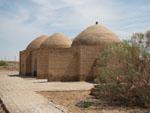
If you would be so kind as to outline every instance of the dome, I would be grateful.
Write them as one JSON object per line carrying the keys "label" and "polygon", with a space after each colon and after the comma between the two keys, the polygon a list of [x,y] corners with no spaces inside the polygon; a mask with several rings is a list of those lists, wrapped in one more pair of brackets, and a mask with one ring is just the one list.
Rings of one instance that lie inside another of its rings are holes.
{"label": "dome", "polygon": [[71,47],[72,42],[68,37],[61,33],[56,33],[48,37],[48,39],[44,41],[41,45],[41,48],[67,48]]}
{"label": "dome", "polygon": [[72,44],[73,46],[76,45],[99,45],[104,42],[108,43],[111,42],[120,42],[119,37],[118,39],[117,35],[115,35],[112,31],[108,29],[103,26],[97,24],[92,26],[91,26],[86,29],[79,34],[74,40]]}
{"label": "dome", "polygon": [[35,39],[27,46],[26,50],[31,50],[38,49],[41,45],[48,37],[49,36],[44,35],[42,35],[40,36]]}

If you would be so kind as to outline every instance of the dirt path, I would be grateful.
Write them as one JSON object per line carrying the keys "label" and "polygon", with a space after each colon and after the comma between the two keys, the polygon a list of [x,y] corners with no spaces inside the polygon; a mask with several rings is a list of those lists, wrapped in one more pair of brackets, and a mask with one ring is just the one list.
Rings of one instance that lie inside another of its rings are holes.
{"label": "dirt path", "polygon": [[86,91],[91,89],[93,86],[94,85],[89,83],[83,82],[47,82],[47,80],[41,79],[29,78],[17,76],[18,71],[0,71],[0,97],[8,110],[11,113],[68,113],[67,109],[64,109],[64,107],[60,105],[56,104],[55,104],[52,102],[48,101],[48,99],[36,92],[45,91],[75,91],[82,90]]}
{"label": "dirt path", "polygon": [[47,99],[33,91],[29,83],[22,79],[17,77],[11,77],[7,75],[10,73],[6,73],[2,72],[4,73],[0,73],[0,97],[5,105],[7,109],[10,113],[69,113],[66,110],[59,106],[53,103],[48,101]]}

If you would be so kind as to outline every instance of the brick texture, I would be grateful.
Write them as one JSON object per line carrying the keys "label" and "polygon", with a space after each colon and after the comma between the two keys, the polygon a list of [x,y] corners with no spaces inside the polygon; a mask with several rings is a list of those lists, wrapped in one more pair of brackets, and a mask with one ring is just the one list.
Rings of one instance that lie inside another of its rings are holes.
{"label": "brick texture", "polygon": [[92,81],[94,78],[94,74],[96,58],[101,50],[102,50],[102,47],[100,46],[85,46],[81,45],[79,46],[71,47],[71,48],[43,49],[39,49],[32,51],[27,51],[27,50],[20,52],[20,58],[21,64],[20,62],[21,67],[20,70],[21,74],[29,74],[35,75],[36,73],[37,78],[42,79],[47,79],[50,81]]}

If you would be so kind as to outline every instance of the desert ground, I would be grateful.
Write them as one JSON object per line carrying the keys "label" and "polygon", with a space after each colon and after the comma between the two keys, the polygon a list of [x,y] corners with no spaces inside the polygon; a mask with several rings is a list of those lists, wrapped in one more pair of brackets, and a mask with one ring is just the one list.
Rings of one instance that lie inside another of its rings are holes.
{"label": "desert ground", "polygon": [[150,109],[139,108],[135,107],[134,108],[107,106],[91,106],[86,108],[82,108],[76,105],[80,102],[88,99],[92,99],[93,97],[89,95],[90,93],[91,88],[93,88],[94,84],[85,82],[49,82],[48,83],[46,79],[38,79],[30,77],[24,76],[19,76],[18,73],[18,63],[12,63],[11,61],[11,66],[9,67],[0,67],[0,100],[1,98],[0,105],[0,113],[150,113]]}
{"label": "desert ground", "polygon": [[5,71],[3,70],[8,71],[19,71],[19,62],[17,61],[7,61],[6,64],[7,62],[7,66],[0,66],[0,71]]}
{"label": "desert ground", "polygon": [[132,108],[111,106],[92,106],[88,108],[82,108],[77,106],[77,102],[78,104],[79,102],[93,97],[89,96],[90,91],[74,91],[60,92],[56,91],[58,92],[40,92],[40,94],[41,94],[45,97],[49,99],[49,101],[53,102],[60,105],[64,106],[70,111],[68,112],[79,113],[150,113],[150,109],[137,108],[137,107]]}

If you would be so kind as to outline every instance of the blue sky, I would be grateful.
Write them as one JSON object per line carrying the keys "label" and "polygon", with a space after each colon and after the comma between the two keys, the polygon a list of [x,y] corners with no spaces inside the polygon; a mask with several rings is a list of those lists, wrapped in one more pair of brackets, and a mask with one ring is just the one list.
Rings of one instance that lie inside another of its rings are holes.
{"label": "blue sky", "polygon": [[103,25],[109,28],[113,31],[122,39],[128,38],[132,33],[137,32],[144,32],[150,29],[150,0],[0,0],[0,59],[5,60],[11,60],[18,59],[19,51],[25,49],[29,42],[40,35],[45,34],[50,35],[56,32],[62,32],[72,38],[73,38],[77,35],[88,26],[93,25],[95,21],[99,21]]}

